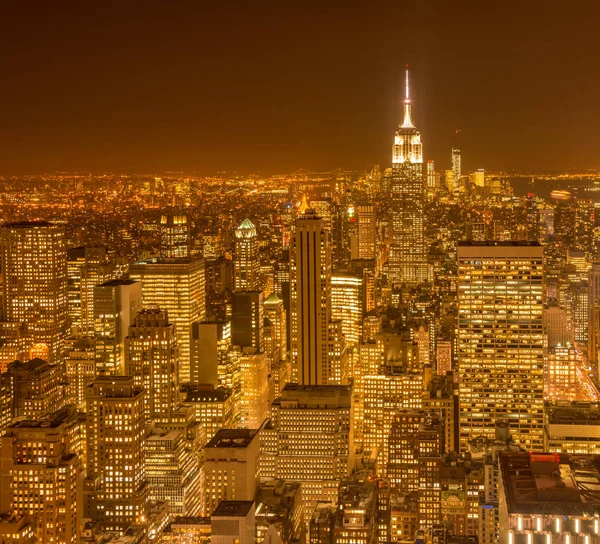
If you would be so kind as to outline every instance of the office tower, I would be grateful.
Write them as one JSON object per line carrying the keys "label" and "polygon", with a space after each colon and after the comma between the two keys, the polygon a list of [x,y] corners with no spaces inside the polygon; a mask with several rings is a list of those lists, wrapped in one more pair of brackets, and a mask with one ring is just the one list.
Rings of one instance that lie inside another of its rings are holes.
{"label": "office tower", "polygon": [[564,346],[556,346],[549,349],[545,356],[544,375],[545,373],[544,396],[545,401],[563,401],[596,402],[600,399],[600,394],[589,375],[588,370],[588,363],[582,351]]}
{"label": "office tower", "polygon": [[160,251],[161,257],[170,258],[189,257],[189,227],[186,215],[162,215],[160,222],[160,231],[161,247]]}
{"label": "office tower", "polygon": [[451,196],[457,189],[458,187],[458,181],[455,177],[453,170],[445,170],[444,174],[445,185]]}
{"label": "office tower", "polygon": [[362,278],[363,289],[362,290],[362,299],[363,312],[367,313],[375,309],[377,305],[377,278],[379,273],[376,259],[356,259],[349,262],[348,272],[352,275]]}
{"label": "office tower", "polygon": [[430,412],[419,428],[416,437],[416,453],[418,461],[419,483],[418,489],[419,505],[419,524],[422,529],[428,529],[442,522],[441,511],[442,498],[440,476],[440,472],[443,449],[443,429],[438,419]]}
{"label": "office tower", "polygon": [[565,309],[560,307],[555,303],[543,309],[543,326],[544,332],[547,336],[547,344],[549,348],[560,346],[574,345],[574,337],[573,332],[569,324],[567,313]]}
{"label": "office tower", "polygon": [[96,362],[97,372],[113,375],[123,374],[125,361],[125,337],[127,336],[129,327],[138,311],[142,309],[142,283],[131,279],[113,279],[94,287],[94,302],[95,340]]}
{"label": "office tower", "polygon": [[389,367],[379,371],[379,373],[364,375],[364,433],[363,444],[365,453],[377,459],[378,474],[386,474],[388,461],[388,439],[392,422],[397,411],[401,409],[408,409],[419,410],[422,406],[423,376],[422,372],[407,371],[401,367]]}
{"label": "office tower", "polygon": [[375,205],[370,202],[365,204],[359,204],[356,208],[356,213],[358,224],[358,259],[376,259],[376,254],[377,230]]}
{"label": "office tower", "polygon": [[125,341],[125,374],[133,377],[135,385],[145,390],[144,403],[145,407],[144,414],[146,418],[160,422],[171,422],[172,413],[178,406],[179,383],[178,378],[178,349],[174,326],[169,320],[168,312],[158,309],[141,309],[134,318]]}
{"label": "office tower", "polygon": [[232,344],[245,348],[253,348],[256,353],[262,353],[264,350],[264,319],[263,312],[264,296],[262,291],[244,291],[242,292],[234,292],[232,296]]}
{"label": "office tower", "polygon": [[263,312],[264,319],[269,321],[272,327],[272,332],[273,352],[278,351],[279,360],[285,360],[287,357],[287,331],[286,314],[283,300],[274,292],[264,301]]}
{"label": "office tower", "polygon": [[67,272],[65,238],[63,228],[44,221],[5,223],[0,230],[0,260],[2,268],[2,320],[17,323],[24,323],[25,333],[31,345],[32,355],[53,363],[62,361],[65,339],[68,329]]}
{"label": "office tower", "polygon": [[221,322],[204,322],[192,324],[191,353],[191,372],[190,381],[194,384],[209,384],[216,386],[219,382],[219,372],[224,363],[227,353],[231,346],[231,321],[223,321]]}
{"label": "office tower", "polygon": [[233,399],[231,390],[224,387],[220,387],[215,389],[209,385],[200,385],[187,390],[184,405],[191,407],[195,415],[195,421],[205,429],[206,440],[210,441],[220,429],[234,428],[236,425],[236,416],[235,418]]}
{"label": "office tower", "polygon": [[234,275],[234,291],[245,291],[243,290],[255,291],[260,289],[259,275],[260,265],[259,248],[257,234],[254,224],[249,219],[245,219],[235,231]]}
{"label": "office tower", "polygon": [[331,280],[331,319],[341,321],[342,329],[345,339],[347,345],[353,347],[358,344],[362,336],[362,324],[364,312],[364,290],[363,277],[342,273],[332,275]]}
{"label": "office tower", "polygon": [[66,378],[69,385],[69,392],[68,397],[70,403],[74,403],[76,406],[85,405],[85,394],[87,386],[94,381],[96,374],[95,354],[94,339],[89,337],[82,337],[76,341],[72,347],[67,353],[65,361]]}
{"label": "office tower", "polygon": [[500,470],[499,487],[499,512],[500,542],[504,544],[512,542],[543,541],[548,544],[556,544],[568,542],[593,542],[597,539],[599,523],[598,516],[600,512],[600,494],[596,486],[588,489],[588,482],[597,480],[600,476],[596,458],[589,456],[577,456],[553,453],[537,453],[508,452],[500,454],[499,461]]}
{"label": "office tower", "polygon": [[433,194],[437,189],[437,182],[435,168],[435,164],[433,160],[427,160],[426,165],[427,186],[427,190],[428,194]]}
{"label": "office tower", "polygon": [[239,500],[222,500],[214,511],[211,516],[211,544],[255,544],[256,540],[255,535],[255,513],[256,507],[252,500],[247,501]]}
{"label": "office tower", "polygon": [[418,348],[418,352],[419,364],[422,366],[426,365],[430,363],[430,334],[428,329],[424,326],[420,326],[419,329],[414,332],[414,339],[417,344]]}
{"label": "office tower", "polygon": [[301,483],[303,499],[305,506],[305,523],[308,524],[315,505],[320,501],[337,501],[339,482],[351,473],[354,467],[352,387],[326,385],[318,386],[287,384],[271,407],[271,418],[261,429],[261,457],[270,458],[273,474],[265,473],[264,478],[274,477]]}
{"label": "office tower", "polygon": [[599,337],[600,333],[600,264],[593,264],[588,276],[588,309],[589,313],[588,320],[588,348],[587,352],[589,361],[595,376],[598,377],[598,368],[600,345]]}
{"label": "office tower", "polygon": [[201,471],[198,458],[191,442],[181,430],[154,428],[144,442],[144,450],[146,477],[148,484],[148,496],[151,501],[168,501],[169,516],[181,515],[190,516],[198,515],[202,506],[201,501]]}
{"label": "office tower", "polygon": [[347,384],[350,370],[349,365],[349,351],[347,348],[341,320],[333,320],[329,322],[328,333],[328,363],[327,372],[329,376],[329,384],[336,385],[343,385]]}
{"label": "office tower", "polygon": [[480,243],[458,242],[458,358],[460,382],[460,445],[463,450],[469,437],[480,435],[492,437],[496,420],[508,418],[514,441],[530,450],[540,450],[543,446],[543,386],[544,382],[543,361],[544,342],[542,326],[543,298],[543,248],[536,242],[490,242]]}
{"label": "office tower", "polygon": [[135,384],[133,377],[123,376],[99,376],[87,389],[87,458],[88,468],[85,488],[87,497],[85,516],[99,522],[108,529],[121,530],[132,524],[138,524],[145,521],[147,513],[148,490],[146,480],[144,459],[142,455],[146,429],[144,413],[144,390]]}
{"label": "office tower", "polygon": [[475,187],[479,187],[483,188],[485,185],[485,171],[482,169],[480,169],[476,171],[471,173],[470,178],[471,176],[471,181]]}
{"label": "office tower", "polygon": [[389,430],[388,451],[388,462],[387,473],[390,484],[395,491],[401,494],[405,494],[419,489],[419,468],[418,449],[416,443],[416,439],[419,429],[424,422],[428,414],[422,410],[399,409],[394,416]]}
{"label": "office tower", "polygon": [[164,258],[162,259],[151,259],[135,263],[130,266],[129,273],[132,278],[142,281],[142,298],[144,307],[155,305],[168,312],[169,317],[174,324],[179,350],[179,378],[181,383],[190,382],[191,351],[191,336],[192,324],[205,320],[205,284],[204,261],[200,259],[188,258]]}
{"label": "office tower", "polygon": [[322,221],[313,210],[309,209],[297,219],[291,252],[291,270],[290,274],[291,288],[291,337],[293,369],[299,383],[306,385],[322,385],[330,383],[328,372],[328,327],[331,309],[331,263],[327,233],[324,228]]}
{"label": "office tower", "polygon": [[257,353],[241,352],[238,359],[239,363],[240,399],[239,407],[240,413],[240,426],[246,428],[256,428],[260,427],[267,416],[269,405],[268,365],[266,352]]}
{"label": "office tower", "polygon": [[73,427],[77,422],[71,411],[61,411],[42,419],[34,418],[13,423],[0,440],[0,511],[30,516],[34,524],[36,542],[45,543],[59,542],[75,544],[79,542],[79,526],[81,515],[81,459],[73,451]]}
{"label": "office tower", "polygon": [[52,365],[38,358],[25,362],[15,361],[8,366],[7,372],[2,375],[2,382],[11,390],[12,404],[12,418],[23,417],[34,419],[39,419],[47,416],[63,407],[66,402],[66,386],[63,374],[59,365]]}
{"label": "office tower", "polygon": [[224,251],[223,246],[223,242],[221,233],[217,232],[208,232],[203,234],[203,258],[208,261],[215,260],[222,256]]}
{"label": "office tower", "polygon": [[438,375],[432,375],[432,380],[425,384],[422,399],[422,408],[426,411],[438,414],[444,433],[443,441],[445,454],[458,449],[458,406],[457,385],[454,383],[452,374],[442,376]]}
{"label": "office tower", "polygon": [[102,247],[77,247],[67,249],[68,299],[70,329],[73,334],[85,336],[94,336],[94,287],[110,279],[113,267],[108,264],[106,248]]}
{"label": "office tower", "polygon": [[448,340],[441,340],[441,339],[437,341],[436,351],[435,349],[436,357],[436,367],[437,373],[441,376],[445,376],[447,371],[448,372],[452,370],[452,341]]}
{"label": "office tower", "polygon": [[258,431],[254,429],[220,429],[207,444],[204,451],[205,498],[204,513],[213,512],[222,500],[247,501],[253,501],[258,488],[259,468],[259,456],[260,452]]}
{"label": "office tower", "polygon": [[420,132],[414,126],[412,116],[412,105],[409,95],[408,70],[406,70],[406,91],[404,103],[404,118],[395,135],[392,162],[391,208],[392,212],[392,240],[389,259],[389,274],[391,282],[404,283],[421,283],[427,280],[427,258],[424,239],[423,208],[424,204],[423,160],[421,138]]}
{"label": "office tower", "polygon": [[462,176],[461,163],[461,151],[457,148],[452,148],[452,170],[455,183],[458,183]]}

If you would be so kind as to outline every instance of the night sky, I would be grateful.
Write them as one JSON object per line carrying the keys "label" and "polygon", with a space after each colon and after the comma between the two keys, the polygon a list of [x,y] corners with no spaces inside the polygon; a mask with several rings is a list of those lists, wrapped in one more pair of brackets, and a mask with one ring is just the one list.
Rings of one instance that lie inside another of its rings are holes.
{"label": "night sky", "polygon": [[319,2],[265,1],[58,1],[1,0],[0,13],[0,173],[36,173],[61,170],[149,172],[169,170],[205,172],[220,170],[287,174],[301,167],[319,171],[341,167],[365,169],[374,164],[389,166],[394,128],[400,119],[404,64],[410,64],[416,122],[423,135],[425,157],[436,159],[438,169],[449,168],[452,144],[462,148],[466,169],[527,169],[600,168],[600,8],[598,2],[402,0],[374,2],[325,0]]}

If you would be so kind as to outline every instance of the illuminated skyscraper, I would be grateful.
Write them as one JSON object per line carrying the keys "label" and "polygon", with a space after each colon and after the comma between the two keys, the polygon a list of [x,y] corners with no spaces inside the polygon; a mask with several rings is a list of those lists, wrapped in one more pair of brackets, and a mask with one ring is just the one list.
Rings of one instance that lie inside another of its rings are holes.
{"label": "illuminated skyscraper", "polygon": [[160,223],[161,249],[161,256],[169,258],[189,257],[189,227],[186,215],[162,215]]}
{"label": "illuminated skyscraper", "polygon": [[291,334],[293,363],[298,382],[307,385],[322,385],[330,383],[328,359],[328,331],[331,309],[331,260],[328,236],[322,221],[313,210],[309,209],[296,220],[296,228],[293,239],[291,270]]}
{"label": "illuminated skyscraper", "polygon": [[87,452],[86,511],[85,516],[100,522],[107,528],[122,530],[129,525],[144,522],[147,514],[148,493],[143,452],[146,424],[144,413],[144,390],[135,384],[133,377],[123,376],[106,376],[97,378],[87,389]]}
{"label": "illuminated skyscraper", "polygon": [[462,177],[461,162],[461,151],[457,148],[452,148],[452,168],[454,181],[457,185]]}
{"label": "illuminated skyscraper", "polygon": [[264,322],[263,311],[264,297],[262,291],[245,291],[233,293],[232,302],[232,344],[245,348],[252,347],[256,353],[260,353],[264,351]]}
{"label": "illuminated skyscraper", "polygon": [[94,287],[110,279],[112,267],[108,263],[105,247],[78,247],[69,249],[67,253],[68,283],[68,297],[70,328],[73,333],[88,336],[94,336]]}
{"label": "illuminated skyscraper", "polygon": [[0,256],[2,276],[2,320],[24,324],[26,336],[32,345],[32,356],[37,356],[49,362],[60,362],[64,354],[64,341],[68,328],[67,273],[66,250],[64,232],[61,227],[44,221],[5,223],[0,230]]}
{"label": "illuminated skyscraper", "polygon": [[125,351],[125,338],[128,333],[129,326],[137,313],[142,307],[142,283],[131,279],[114,279],[98,285],[94,289],[95,345],[97,371],[115,375],[124,373]]}
{"label": "illuminated skyscraper", "polygon": [[125,374],[133,377],[135,384],[146,391],[145,400],[145,418],[163,422],[171,422],[172,411],[178,406],[179,383],[178,378],[178,353],[177,342],[173,324],[169,322],[168,312],[158,309],[145,309],[138,312],[129,328],[129,333],[125,340]]}
{"label": "illuminated skyscraper", "polygon": [[249,219],[245,219],[235,231],[234,275],[234,290],[238,291],[245,290],[255,291],[259,289],[259,275],[260,267],[259,250],[257,234],[254,224]]}
{"label": "illuminated skyscraper", "polygon": [[368,204],[361,204],[356,207],[356,213],[358,221],[358,259],[376,259],[376,213],[375,204]]}
{"label": "illuminated skyscraper", "polygon": [[458,242],[458,358],[460,382],[460,401],[459,416],[461,449],[465,449],[469,438],[480,435],[493,438],[495,434],[495,421],[508,418],[514,441],[530,450],[541,450],[543,446],[544,337],[542,326],[543,298],[543,247],[536,242]]}
{"label": "illuminated skyscraper", "polygon": [[427,193],[432,194],[437,190],[437,182],[435,168],[435,164],[433,160],[427,160],[426,164],[427,186]]}
{"label": "illuminated skyscraper", "polygon": [[205,278],[204,263],[203,259],[187,258],[151,259],[135,263],[129,269],[130,277],[142,281],[142,297],[144,307],[155,306],[167,311],[171,320],[175,325],[175,330],[179,352],[179,376],[182,383],[190,381],[191,353],[190,355],[192,323],[204,321],[206,315],[205,304]]}
{"label": "illuminated skyscraper", "polygon": [[406,75],[406,91],[404,103],[404,118],[395,135],[392,157],[392,181],[391,185],[392,217],[392,241],[389,260],[389,277],[392,282],[420,283],[427,280],[427,262],[424,238],[423,209],[424,203],[423,160],[421,137],[420,132],[415,128],[412,117],[412,106],[409,94],[408,69]]}
{"label": "illuminated skyscraper", "polygon": [[346,343],[350,346],[356,346],[359,342],[362,335],[363,307],[364,296],[363,289],[363,278],[348,274],[340,274],[332,275],[331,282],[331,315],[333,320],[340,320]]}

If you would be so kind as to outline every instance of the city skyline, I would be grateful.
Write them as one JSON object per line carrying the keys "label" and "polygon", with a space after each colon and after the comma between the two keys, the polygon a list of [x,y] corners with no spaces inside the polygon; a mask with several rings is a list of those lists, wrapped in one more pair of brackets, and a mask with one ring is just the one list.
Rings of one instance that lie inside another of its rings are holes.
{"label": "city skyline", "polygon": [[331,2],[328,7],[283,5],[267,2],[249,7],[235,3],[226,7],[181,1],[167,7],[159,2],[123,6],[119,3],[44,5],[35,10],[15,2],[3,6],[6,31],[0,39],[6,53],[0,60],[5,77],[2,94],[6,107],[0,137],[0,168],[4,174],[61,171],[218,171],[226,168],[243,172],[287,173],[303,167],[313,171],[328,171],[340,166],[358,170],[385,163],[387,136],[401,117],[404,64],[410,64],[417,103],[416,123],[425,137],[424,158],[446,163],[453,145],[463,150],[466,169],[600,168],[596,152],[599,142],[595,129],[600,111],[593,94],[599,75],[593,68],[593,23],[596,7],[589,2],[581,3],[581,13],[565,11],[561,2],[492,5],[465,0],[453,6],[433,1],[383,2],[367,7]]}

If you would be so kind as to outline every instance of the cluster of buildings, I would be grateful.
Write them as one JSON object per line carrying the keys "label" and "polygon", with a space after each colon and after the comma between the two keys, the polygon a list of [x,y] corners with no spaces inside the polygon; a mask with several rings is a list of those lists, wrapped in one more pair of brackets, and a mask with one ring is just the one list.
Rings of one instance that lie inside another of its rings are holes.
{"label": "cluster of buildings", "polygon": [[[509,184],[480,170],[463,176],[460,150],[453,148],[451,168],[442,173],[424,159],[421,138],[414,119],[407,78],[403,120],[394,137],[391,168],[362,175],[296,173],[280,191],[254,180],[238,184],[241,191],[208,210],[192,203],[195,183],[156,179],[122,191],[123,202],[147,198],[139,219],[129,230],[118,228],[98,244],[99,226],[49,214],[48,220],[5,221],[0,228],[0,541],[18,543],[83,543],[348,544],[421,543],[592,544],[600,541],[600,394],[597,389],[600,301],[600,238],[592,201],[514,197]],[[82,182],[76,182],[77,199],[87,195]]]}

